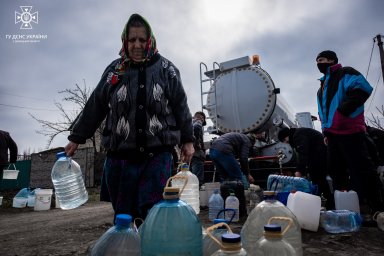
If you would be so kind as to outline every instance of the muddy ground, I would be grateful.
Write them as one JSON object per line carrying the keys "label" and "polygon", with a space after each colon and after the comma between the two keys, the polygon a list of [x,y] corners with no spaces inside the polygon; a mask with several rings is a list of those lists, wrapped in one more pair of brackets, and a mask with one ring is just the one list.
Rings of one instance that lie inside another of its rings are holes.
{"label": "muddy ground", "polygon": [[[11,208],[11,198],[4,198],[3,204],[0,208],[0,256],[33,255],[87,255],[89,249],[95,242],[106,230],[112,226],[113,212],[110,203],[99,202],[91,195],[91,199],[84,205],[76,209],[66,211],[54,208],[44,211],[34,211],[33,208]],[[353,233],[334,235],[328,234],[320,227],[318,232],[302,231],[302,238],[304,251],[304,255],[346,255],[362,255],[366,256],[375,255],[384,255],[384,232],[375,227],[362,227],[359,232]],[[203,209],[199,215],[202,224],[205,228],[210,225],[207,218],[208,211]],[[231,224],[233,231],[239,233],[241,228],[242,223]]]}

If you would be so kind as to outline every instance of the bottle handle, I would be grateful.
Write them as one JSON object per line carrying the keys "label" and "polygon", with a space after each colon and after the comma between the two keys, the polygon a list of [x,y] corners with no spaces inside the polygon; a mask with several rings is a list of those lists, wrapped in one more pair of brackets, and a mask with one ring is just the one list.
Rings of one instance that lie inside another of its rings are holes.
{"label": "bottle handle", "polygon": [[230,224],[235,216],[236,216],[236,210],[231,208],[226,208],[221,210],[220,210],[217,215],[216,218],[219,218],[220,214],[223,213],[223,219],[225,219],[225,212],[230,211],[234,212],[233,213],[231,218],[230,219],[228,224]]}
{"label": "bottle handle", "polygon": [[[180,196],[182,193],[187,184],[188,180],[188,178],[184,176],[181,176],[176,175],[172,176],[167,180],[166,187],[170,187],[169,184],[171,180],[175,179],[179,179],[184,180],[184,183],[182,187],[179,192],[177,197],[181,197]],[[163,192],[163,197],[166,198],[172,199],[167,195],[166,196]]]}
{"label": "bottle handle", "polygon": [[233,233],[231,229],[228,224],[224,223],[226,222],[220,222],[222,223],[218,223],[207,228],[206,231],[207,235],[217,243],[220,247],[221,248],[223,248],[223,244],[210,232],[212,232],[218,228],[224,226],[227,230],[228,233]]}
{"label": "bottle handle", "polygon": [[381,212],[380,211],[376,211],[373,216],[372,219],[377,222],[377,218],[378,216]]}
{"label": "bottle handle", "polygon": [[285,217],[271,217],[268,222],[268,224],[270,224],[275,220],[282,220],[287,222],[288,223],[284,230],[281,233],[281,235],[284,235],[292,225],[293,224],[293,220],[291,218]]}
{"label": "bottle handle", "polygon": [[68,168],[71,168],[72,166],[72,160],[71,162],[72,158],[68,156],[66,156],[66,157],[68,164]]}
{"label": "bottle handle", "polygon": [[133,222],[133,226],[135,231],[138,232],[138,228],[136,224],[137,221],[141,221],[141,224],[145,223],[143,222],[145,221],[141,218],[138,217],[134,219]]}

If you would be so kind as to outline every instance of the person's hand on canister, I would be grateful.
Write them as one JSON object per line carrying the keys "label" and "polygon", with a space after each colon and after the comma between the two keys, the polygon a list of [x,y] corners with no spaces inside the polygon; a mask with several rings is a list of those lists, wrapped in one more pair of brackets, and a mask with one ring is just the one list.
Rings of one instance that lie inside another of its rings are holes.
{"label": "person's hand on canister", "polygon": [[190,163],[190,162],[195,151],[193,146],[193,142],[189,142],[182,145],[181,150],[181,154],[180,158],[181,162]]}
{"label": "person's hand on canister", "polygon": [[73,156],[78,147],[79,144],[75,143],[71,141],[65,146],[65,151],[67,156]]}

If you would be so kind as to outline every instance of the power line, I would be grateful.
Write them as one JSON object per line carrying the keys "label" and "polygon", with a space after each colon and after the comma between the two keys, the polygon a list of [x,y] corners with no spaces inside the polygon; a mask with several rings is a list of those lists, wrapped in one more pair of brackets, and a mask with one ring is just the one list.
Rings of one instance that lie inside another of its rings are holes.
{"label": "power line", "polygon": [[374,48],[375,44],[375,38],[373,38],[373,43],[370,56],[369,62],[366,74],[366,79],[368,79],[368,75],[369,71],[372,58]]}
{"label": "power line", "polygon": [[[14,108],[18,108],[31,110],[46,111],[61,111],[58,109],[55,110],[53,109],[36,108],[30,107],[20,106],[12,105],[4,104],[0,103],[0,106],[10,107]],[[64,110],[67,111],[75,111],[73,110]]]}
{"label": "power line", "polygon": [[377,93],[377,88],[381,77],[381,73],[380,72],[376,83],[376,84],[374,88],[374,91],[373,91],[370,103],[368,107],[368,112],[370,111],[372,103],[373,103],[375,97],[376,91]]}
{"label": "power line", "polygon": [[7,95],[17,97],[25,98],[30,99],[42,101],[46,101],[49,102],[51,101],[43,98],[38,98],[26,96],[14,94],[12,93],[3,92],[0,94]]}

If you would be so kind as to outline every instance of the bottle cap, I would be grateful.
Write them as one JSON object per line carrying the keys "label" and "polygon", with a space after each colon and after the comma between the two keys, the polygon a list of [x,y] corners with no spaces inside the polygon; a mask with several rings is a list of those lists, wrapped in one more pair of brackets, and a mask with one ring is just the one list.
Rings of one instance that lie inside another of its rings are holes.
{"label": "bottle cap", "polygon": [[183,171],[188,171],[189,169],[189,165],[187,163],[183,163],[180,167],[180,170]]}
{"label": "bottle cap", "polygon": [[117,214],[116,217],[115,224],[119,226],[124,226],[129,227],[132,221],[132,216],[131,216],[128,214]]}
{"label": "bottle cap", "polygon": [[264,230],[268,232],[276,232],[280,233],[281,231],[281,226],[276,224],[266,224],[268,225],[264,225]]}
{"label": "bottle cap", "polygon": [[176,187],[165,187],[164,189],[163,198],[166,199],[175,199],[179,198],[179,196],[180,188]]}
{"label": "bottle cap", "polygon": [[227,243],[240,243],[241,241],[241,236],[239,234],[233,233],[224,233],[226,234],[222,234],[221,238],[222,242]]}
{"label": "bottle cap", "polygon": [[66,157],[66,152],[60,152],[56,154],[56,158],[58,159],[62,157]]}
{"label": "bottle cap", "polygon": [[214,224],[223,223],[229,224],[228,223],[230,222],[228,220],[221,218],[216,218],[218,219],[214,219],[213,222]]}

